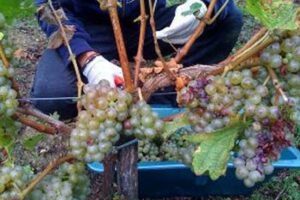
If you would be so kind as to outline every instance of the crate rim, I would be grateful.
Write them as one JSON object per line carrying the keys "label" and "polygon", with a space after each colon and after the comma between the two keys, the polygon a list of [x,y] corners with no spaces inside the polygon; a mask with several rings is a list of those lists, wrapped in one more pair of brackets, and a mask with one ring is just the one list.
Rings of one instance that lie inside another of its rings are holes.
{"label": "crate rim", "polygon": [[[154,162],[142,162],[138,163],[138,169],[141,170],[155,170],[174,169],[189,169],[189,167],[179,162],[173,161],[162,161],[158,162],[152,161]],[[296,169],[300,169],[300,151],[295,147],[288,147],[287,150],[291,152],[296,158],[292,160],[279,160],[273,163],[273,167],[280,169],[285,168]],[[104,169],[102,163],[98,162],[92,162],[94,163],[89,163],[87,164],[89,169],[97,173],[103,173]],[[232,162],[229,162],[227,166],[230,168],[234,167]]]}

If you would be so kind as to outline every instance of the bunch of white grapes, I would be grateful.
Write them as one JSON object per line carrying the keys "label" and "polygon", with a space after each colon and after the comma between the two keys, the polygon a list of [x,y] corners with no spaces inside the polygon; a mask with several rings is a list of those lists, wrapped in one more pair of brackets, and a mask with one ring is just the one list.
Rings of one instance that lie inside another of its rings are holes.
{"label": "bunch of white grapes", "polygon": [[90,182],[88,177],[86,173],[85,166],[83,163],[76,163],[72,164],[66,163],[59,167],[53,174],[46,176],[44,180],[38,184],[36,188],[28,195],[27,199],[30,200],[86,200],[90,192]]}
{"label": "bunch of white grapes", "polygon": [[200,133],[209,133],[227,126],[230,122],[230,118],[243,114],[247,116],[258,120],[262,120],[267,117],[277,119],[278,108],[275,106],[269,106],[269,89],[264,85],[259,83],[253,75],[251,70],[246,69],[241,71],[235,71],[227,73],[225,77],[215,76],[208,77],[205,81],[201,80],[197,80],[190,83],[185,90],[181,92],[182,98],[191,97],[187,101],[188,109],[188,114],[189,120],[195,132]]}
{"label": "bunch of white grapes", "polygon": [[130,117],[125,123],[125,134],[128,135],[133,135],[138,138],[141,139],[153,139],[160,136],[160,135],[164,130],[164,123],[154,111],[153,113],[151,106],[146,103],[145,101],[141,100],[131,106],[129,113],[130,113]]}
{"label": "bunch of white grapes", "polygon": [[163,142],[161,146],[160,145],[160,150],[162,157],[162,159],[168,161],[177,161],[179,160],[178,149],[177,144],[174,142],[170,140]]}
{"label": "bunch of white grapes", "polygon": [[[263,137],[271,137],[271,133],[267,131],[262,131],[259,124],[254,124],[253,128],[249,128],[245,133],[246,137],[239,142],[240,152],[239,150],[238,156],[234,160],[234,165],[236,168],[235,174],[238,179],[243,180],[245,187],[254,187],[255,183],[263,181],[265,179],[265,175],[269,175],[273,172],[274,168],[272,165],[271,161],[264,153],[262,149],[262,145],[265,145],[265,140],[264,142]],[[269,139],[268,142],[272,142]]]}
{"label": "bunch of white grapes", "polygon": [[3,166],[1,167],[0,168],[0,199],[3,200],[19,199],[20,192],[24,189],[29,181],[32,177],[32,173],[27,172],[24,168],[20,166],[16,166],[12,167]]}
{"label": "bunch of white grapes", "polygon": [[158,145],[150,140],[145,139],[143,140],[139,140],[138,145],[138,156],[140,161],[160,161],[159,153],[160,153]]}
{"label": "bunch of white grapes", "polygon": [[196,147],[192,144],[183,139],[184,134],[185,135],[191,134],[191,132],[185,128],[181,128],[183,129],[180,129],[170,136],[167,140],[163,142],[160,148],[161,155],[163,160],[172,161],[179,161],[187,165],[191,165],[192,161],[192,157]]}
{"label": "bunch of white grapes", "polygon": [[86,162],[97,161],[102,161],[105,156],[113,149],[113,146],[119,139],[123,129],[123,123],[129,116],[129,109],[132,103],[132,98],[130,94],[117,88],[110,87],[109,82],[103,80],[97,85],[87,85],[84,89],[85,94],[82,98],[81,102],[85,110],[78,113],[78,120],[76,124],[76,128],[71,132],[70,145],[72,149],[72,154],[77,158]]}
{"label": "bunch of white grapes", "polygon": [[9,117],[11,117],[15,112],[18,105],[18,101],[16,100],[17,94],[17,92],[12,88],[12,84],[10,80],[13,76],[14,72],[13,68],[5,68],[0,60],[0,116]]}
{"label": "bunch of white grapes", "polygon": [[[278,96],[276,91],[271,81],[265,85],[270,88],[268,98],[262,100],[265,105],[258,110],[255,110],[251,104],[246,105],[245,110],[249,115],[254,117],[255,121],[250,129],[247,130],[244,135],[246,139],[242,139],[239,143],[240,149],[237,159],[235,157],[234,164],[236,167],[236,174],[237,178],[241,179],[247,187],[251,187],[255,185],[256,182],[263,181],[266,175],[271,174],[274,169],[272,165],[272,161],[278,160],[282,149],[293,144],[294,132],[293,124],[299,124],[299,112],[297,104],[299,103],[300,69],[300,39],[299,35],[286,35],[285,38],[272,44],[264,50],[260,56],[261,62],[263,66],[273,68],[279,79],[280,85],[287,94],[290,102],[284,102],[282,96]],[[258,73],[257,81],[262,82],[267,78],[267,72],[262,66]],[[295,108],[287,118],[283,116],[284,108],[290,103],[294,104]]]}

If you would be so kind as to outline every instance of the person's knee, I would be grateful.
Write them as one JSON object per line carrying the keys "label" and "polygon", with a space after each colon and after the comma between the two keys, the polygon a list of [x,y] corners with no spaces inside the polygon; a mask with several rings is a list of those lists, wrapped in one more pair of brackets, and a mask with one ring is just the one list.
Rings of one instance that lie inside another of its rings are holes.
{"label": "person's knee", "polygon": [[66,100],[56,99],[59,97],[71,97],[76,96],[77,92],[76,81],[76,77],[72,71],[68,70],[67,66],[64,65],[59,57],[55,51],[46,50],[43,55],[38,64],[34,82],[31,92],[31,97],[39,99],[32,101],[34,106],[46,114],[50,114],[56,112],[60,115],[62,119],[70,118],[76,116],[76,103],[71,100]]}
{"label": "person's knee", "polygon": [[43,113],[48,114],[52,114],[56,112],[60,115],[60,119],[67,119],[75,117],[77,114],[76,106],[76,102],[71,99],[65,98],[64,100],[64,97],[71,97],[76,96],[76,92],[72,92],[71,90],[65,90],[65,88],[60,88],[62,87],[57,88],[54,90],[45,90],[43,86],[42,85],[34,87],[32,93],[32,97],[36,99],[32,102],[35,107],[43,112]]}

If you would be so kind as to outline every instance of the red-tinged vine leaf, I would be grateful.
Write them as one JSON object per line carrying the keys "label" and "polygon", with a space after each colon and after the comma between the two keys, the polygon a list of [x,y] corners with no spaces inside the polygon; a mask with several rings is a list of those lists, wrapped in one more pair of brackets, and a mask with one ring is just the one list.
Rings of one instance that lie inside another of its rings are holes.
{"label": "red-tinged vine leaf", "polygon": [[51,9],[48,4],[42,4],[37,10],[37,12],[40,16],[40,20],[47,23],[47,24],[54,25],[58,25],[58,23],[55,18],[51,10]]}
{"label": "red-tinged vine leaf", "polygon": [[178,78],[177,76],[175,83],[176,87],[176,91],[179,91],[185,87],[186,87],[190,80],[190,78],[186,76],[179,76]]}
{"label": "red-tinged vine leaf", "polygon": [[60,8],[55,11],[58,17],[61,21],[65,21],[68,20],[68,19],[63,9],[61,8]]}
{"label": "red-tinged vine leaf", "polygon": [[188,118],[186,114],[182,115],[179,116],[181,117],[176,118],[169,122],[165,122],[165,126],[163,135],[162,135],[164,139],[167,139],[169,137],[179,129],[190,125]]}
{"label": "red-tinged vine leaf", "polygon": [[58,31],[53,32],[51,36],[49,37],[48,48],[51,49],[56,49],[60,47],[60,46],[64,44],[63,38],[60,30],[56,30]]}
{"label": "red-tinged vine leaf", "polygon": [[75,33],[76,29],[74,25],[64,25],[64,29],[68,42],[72,39]]}
{"label": "red-tinged vine leaf", "polygon": [[216,131],[212,133],[204,133],[193,135],[183,136],[186,140],[192,143],[200,144],[196,150],[193,155],[193,160],[192,165],[194,172],[198,175],[202,175],[207,172],[211,179],[215,180],[226,173],[227,165],[230,155],[231,150],[234,148],[236,140],[241,132],[245,130],[245,128],[249,126],[250,123],[237,122],[225,128]]}
{"label": "red-tinged vine leaf", "polygon": [[[37,11],[40,15],[40,20],[45,22],[49,24],[58,26],[58,23],[49,5],[47,4],[42,4],[37,10]],[[58,9],[54,11],[57,16],[61,21],[65,21],[68,20],[68,19],[63,9],[61,8]]]}
{"label": "red-tinged vine leaf", "polygon": [[[49,37],[48,48],[52,49],[56,49],[63,45],[65,42],[62,33],[61,29],[56,30],[58,31],[53,32],[51,36]],[[75,26],[71,25],[64,25],[64,29],[66,36],[66,40],[67,38],[68,42],[72,39],[75,33]]]}

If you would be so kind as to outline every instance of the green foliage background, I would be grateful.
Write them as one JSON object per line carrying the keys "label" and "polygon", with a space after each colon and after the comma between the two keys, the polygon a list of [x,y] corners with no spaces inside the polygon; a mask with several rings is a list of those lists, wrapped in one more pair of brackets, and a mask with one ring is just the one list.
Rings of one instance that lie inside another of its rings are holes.
{"label": "green foliage background", "polygon": [[30,16],[33,16],[33,14],[35,10],[33,2],[33,0],[0,0],[0,12],[3,13],[9,23],[13,22],[15,18],[22,18]]}

